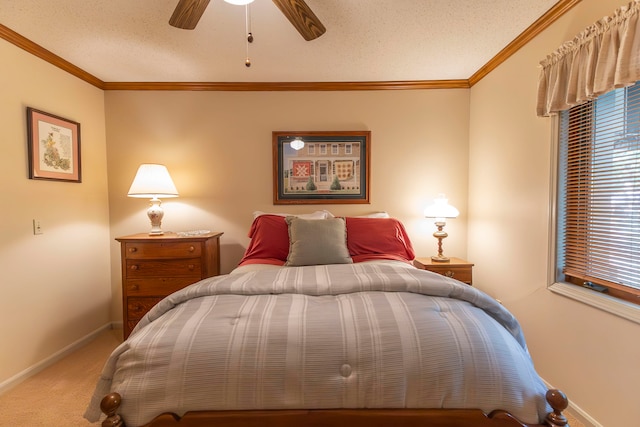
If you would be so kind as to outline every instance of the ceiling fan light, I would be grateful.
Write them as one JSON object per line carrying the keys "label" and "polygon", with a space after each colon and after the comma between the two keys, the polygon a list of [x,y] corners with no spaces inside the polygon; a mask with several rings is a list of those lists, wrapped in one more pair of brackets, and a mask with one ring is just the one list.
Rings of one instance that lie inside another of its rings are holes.
{"label": "ceiling fan light", "polygon": [[255,0],[223,0],[226,2],[230,4],[237,5],[246,5],[251,3]]}

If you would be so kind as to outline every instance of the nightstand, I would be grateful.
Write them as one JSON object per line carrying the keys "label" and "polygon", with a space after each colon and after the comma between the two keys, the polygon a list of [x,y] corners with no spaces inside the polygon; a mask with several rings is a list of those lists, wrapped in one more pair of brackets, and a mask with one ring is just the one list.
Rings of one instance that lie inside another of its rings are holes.
{"label": "nightstand", "polygon": [[121,245],[123,320],[123,334],[126,339],[140,319],[158,302],[170,294],[202,279],[220,274],[219,239],[223,233],[218,232],[196,235],[182,236],[175,233],[166,232],[162,235],[154,236],[144,233],[115,238]]}
{"label": "nightstand", "polygon": [[427,270],[449,277],[456,279],[469,285],[472,285],[472,268],[474,264],[458,258],[451,257],[449,262],[435,262],[430,258],[416,258],[413,262],[414,266],[421,269]]}

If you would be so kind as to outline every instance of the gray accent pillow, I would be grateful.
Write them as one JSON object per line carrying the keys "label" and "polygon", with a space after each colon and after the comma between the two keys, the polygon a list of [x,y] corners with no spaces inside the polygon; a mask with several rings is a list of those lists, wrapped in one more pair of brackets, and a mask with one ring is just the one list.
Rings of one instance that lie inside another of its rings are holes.
{"label": "gray accent pillow", "polygon": [[322,265],[329,264],[347,264],[353,262],[348,250],[346,242],[346,224],[344,218],[333,218],[317,220],[313,220],[290,216],[285,218],[288,226],[290,246],[286,266]]}

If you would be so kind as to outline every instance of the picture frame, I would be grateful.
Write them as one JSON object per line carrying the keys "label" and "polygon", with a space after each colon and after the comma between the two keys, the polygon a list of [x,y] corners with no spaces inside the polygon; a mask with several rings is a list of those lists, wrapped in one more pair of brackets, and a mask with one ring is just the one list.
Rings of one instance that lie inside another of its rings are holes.
{"label": "picture frame", "polygon": [[27,136],[29,171],[29,179],[63,181],[81,183],[80,123],[33,108],[27,106]]}
{"label": "picture frame", "polygon": [[[272,136],[273,162],[273,204],[369,204],[370,184],[371,131],[273,131]],[[303,147],[295,149],[297,142],[302,140]]]}

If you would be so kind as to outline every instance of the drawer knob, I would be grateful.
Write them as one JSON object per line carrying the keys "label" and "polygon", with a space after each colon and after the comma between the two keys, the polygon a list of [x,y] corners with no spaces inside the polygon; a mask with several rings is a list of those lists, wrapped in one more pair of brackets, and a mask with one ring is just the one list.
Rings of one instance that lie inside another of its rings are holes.
{"label": "drawer knob", "polygon": [[189,252],[193,252],[195,251],[195,247],[194,246],[190,246],[189,248]]}
{"label": "drawer knob", "polygon": [[137,284],[133,284],[135,285],[131,285],[131,290],[136,291],[140,288],[139,287]]}
{"label": "drawer knob", "polygon": [[449,270],[445,272],[445,276],[448,277],[453,278],[455,273],[454,272]]}
{"label": "drawer knob", "polygon": [[189,264],[188,267],[189,270],[193,271],[195,269],[195,265],[193,264]]}
{"label": "drawer knob", "polygon": [[129,250],[130,253],[134,253],[137,252],[137,248],[135,247],[130,247]]}
{"label": "drawer knob", "polygon": [[130,269],[134,271],[137,270],[138,270],[139,266],[138,268],[138,265],[134,265],[136,264],[132,265],[131,265]]}

